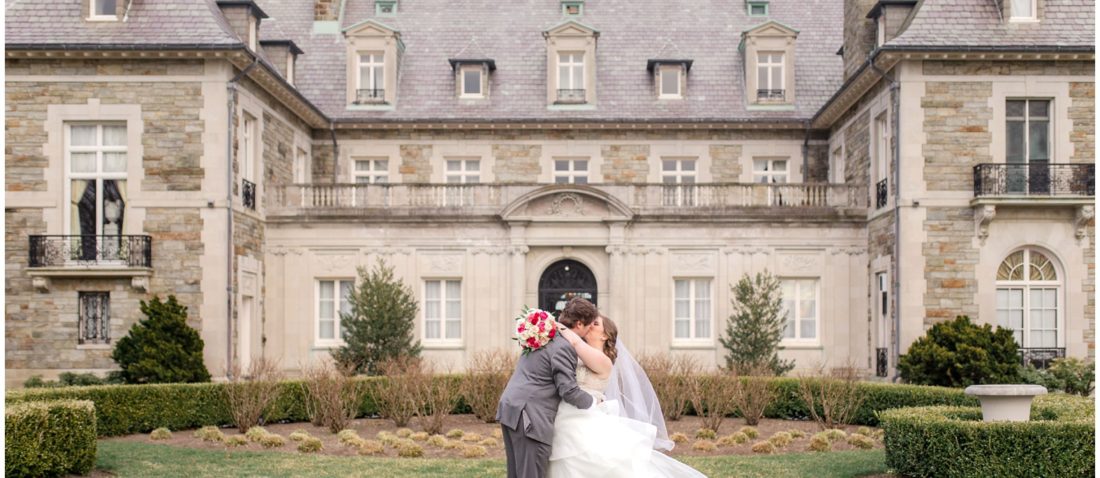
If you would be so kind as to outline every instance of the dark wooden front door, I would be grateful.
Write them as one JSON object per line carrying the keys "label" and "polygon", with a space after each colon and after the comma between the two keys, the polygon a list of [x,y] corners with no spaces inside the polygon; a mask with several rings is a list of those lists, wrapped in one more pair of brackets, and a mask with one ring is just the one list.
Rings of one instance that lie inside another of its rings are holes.
{"label": "dark wooden front door", "polygon": [[589,268],[580,262],[568,259],[559,261],[553,264],[544,271],[539,282],[539,308],[556,313],[562,309],[567,301],[574,297],[582,297],[597,305],[597,283],[594,276]]}

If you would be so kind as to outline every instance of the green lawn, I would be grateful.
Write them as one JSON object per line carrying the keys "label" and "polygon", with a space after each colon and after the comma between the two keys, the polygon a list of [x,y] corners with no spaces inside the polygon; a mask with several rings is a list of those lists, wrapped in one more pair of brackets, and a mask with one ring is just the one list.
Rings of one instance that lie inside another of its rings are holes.
{"label": "green lawn", "polygon": [[[273,477],[295,476],[324,477],[368,476],[494,477],[504,476],[504,462],[500,460],[462,460],[341,457],[306,455],[272,452],[236,451],[228,453],[149,444],[120,442],[99,442],[97,469],[125,477]],[[768,456],[685,457],[684,461],[711,477],[855,477],[886,472],[883,450],[819,453],[803,453]]]}

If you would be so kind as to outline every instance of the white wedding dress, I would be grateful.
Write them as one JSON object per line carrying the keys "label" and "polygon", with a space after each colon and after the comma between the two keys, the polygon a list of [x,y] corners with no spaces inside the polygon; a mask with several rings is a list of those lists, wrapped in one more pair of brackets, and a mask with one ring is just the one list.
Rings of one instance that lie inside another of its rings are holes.
{"label": "white wedding dress", "polygon": [[[703,474],[655,449],[657,427],[649,423],[620,416],[618,408],[621,404],[616,400],[608,400],[583,411],[565,402],[560,403],[555,421],[553,441],[548,473],[548,478],[581,478],[586,477],[609,478],[659,478],[706,477]],[[577,368],[577,384],[585,391],[603,400],[608,378],[601,379],[582,364]]]}

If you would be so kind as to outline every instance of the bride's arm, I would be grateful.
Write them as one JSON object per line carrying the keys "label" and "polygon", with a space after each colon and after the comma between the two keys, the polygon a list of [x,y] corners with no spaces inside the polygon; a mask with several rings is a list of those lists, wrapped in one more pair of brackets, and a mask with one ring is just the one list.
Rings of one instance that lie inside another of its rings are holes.
{"label": "bride's arm", "polygon": [[605,377],[610,373],[613,364],[610,358],[601,351],[589,345],[580,337],[574,332],[564,327],[561,331],[561,335],[567,339],[574,348],[578,356],[588,369],[601,377]]}

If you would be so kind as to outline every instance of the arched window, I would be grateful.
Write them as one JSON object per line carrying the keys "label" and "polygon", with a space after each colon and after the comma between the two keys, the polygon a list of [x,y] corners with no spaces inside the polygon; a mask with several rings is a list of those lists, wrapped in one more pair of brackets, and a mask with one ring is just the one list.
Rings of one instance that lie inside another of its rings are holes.
{"label": "arched window", "polygon": [[1057,348],[1062,339],[1060,330],[1061,308],[1061,284],[1055,265],[1047,255],[1035,249],[1022,249],[1011,254],[1002,262],[997,272],[997,319],[1000,326],[1013,330],[1017,343],[1023,348]]}

